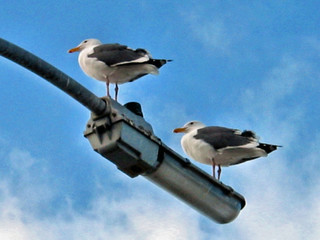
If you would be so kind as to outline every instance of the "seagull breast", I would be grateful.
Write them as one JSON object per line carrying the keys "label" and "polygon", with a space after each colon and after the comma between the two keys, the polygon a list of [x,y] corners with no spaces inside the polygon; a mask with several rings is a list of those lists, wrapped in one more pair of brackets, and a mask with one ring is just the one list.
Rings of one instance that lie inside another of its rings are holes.
{"label": "seagull breast", "polygon": [[186,154],[188,155],[195,160],[201,163],[205,164],[212,165],[212,160],[217,154],[216,150],[209,144],[202,140],[194,138],[196,134],[197,136],[197,129],[185,134],[181,139],[181,145]]}
{"label": "seagull breast", "polygon": [[91,57],[87,57],[94,52],[93,48],[97,47],[97,45],[95,46],[90,46],[86,48],[81,51],[78,57],[78,61],[81,68],[87,75],[97,80],[102,81],[106,81],[106,77],[112,73],[113,69],[111,68],[103,62],[98,60],[97,58]]}

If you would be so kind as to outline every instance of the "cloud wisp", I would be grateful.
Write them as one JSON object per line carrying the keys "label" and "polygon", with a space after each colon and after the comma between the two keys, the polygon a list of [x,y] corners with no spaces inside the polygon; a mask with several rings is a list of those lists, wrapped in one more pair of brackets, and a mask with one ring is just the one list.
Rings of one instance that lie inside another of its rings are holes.
{"label": "cloud wisp", "polygon": [[[46,165],[44,159],[38,159],[32,156],[29,152],[15,148],[6,154],[2,152],[9,159],[8,164],[12,173],[1,179],[0,188],[0,209],[0,238],[13,240],[36,239],[100,239],[113,236],[119,239],[195,239],[201,236],[196,216],[197,212],[189,211],[188,207],[170,198],[163,197],[162,190],[159,195],[152,190],[148,184],[140,183],[144,185],[134,190],[133,194],[126,196],[122,193],[125,189],[112,188],[112,192],[103,192],[96,195],[85,209],[80,211],[74,206],[73,199],[66,196],[63,207],[55,209],[54,202],[57,196],[63,196],[64,192],[51,181],[47,181],[52,178],[50,171],[43,175]],[[43,209],[44,205],[52,209],[49,214],[39,212],[38,208]],[[93,192],[99,192],[100,183],[96,185],[97,189],[92,189]],[[12,183],[17,177],[19,180],[18,185]],[[36,165],[39,173],[32,170]],[[162,198],[163,202],[158,200]]]}

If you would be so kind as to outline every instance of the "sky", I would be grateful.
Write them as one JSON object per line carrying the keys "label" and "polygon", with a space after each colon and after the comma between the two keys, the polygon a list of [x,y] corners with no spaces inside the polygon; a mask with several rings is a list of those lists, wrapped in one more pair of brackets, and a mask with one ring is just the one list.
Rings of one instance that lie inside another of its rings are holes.
{"label": "sky", "polygon": [[[261,240],[268,239],[294,240],[303,239],[320,240],[320,162],[318,158],[320,141],[319,123],[320,119],[319,95],[320,91],[320,18],[318,1],[200,1],[101,1],[51,1],[2,1],[0,11],[0,31],[1,37],[31,52],[66,73],[100,97],[105,95],[105,85],[86,76],[79,67],[76,53],[68,55],[67,50],[76,46],[84,39],[96,38],[105,43],[121,43],[133,48],[144,48],[149,50],[154,58],[174,59],[161,68],[158,76],[149,75],[120,87],[118,100],[122,104],[133,101],[141,103],[145,118],[153,127],[155,133],[167,145],[185,157],[180,145],[181,135],[172,133],[173,129],[191,120],[199,120],[208,125],[255,130],[262,142],[283,145],[280,149],[263,158],[222,169],[221,181],[244,196],[247,204],[234,221],[223,225],[215,223],[142,177],[131,178],[120,171],[110,162],[93,151],[83,132],[90,113],[87,109],[43,79],[1,56],[0,59],[0,240],[75,239],[138,239],[166,240],[217,239]],[[211,166],[194,163],[206,172],[211,173]]]}

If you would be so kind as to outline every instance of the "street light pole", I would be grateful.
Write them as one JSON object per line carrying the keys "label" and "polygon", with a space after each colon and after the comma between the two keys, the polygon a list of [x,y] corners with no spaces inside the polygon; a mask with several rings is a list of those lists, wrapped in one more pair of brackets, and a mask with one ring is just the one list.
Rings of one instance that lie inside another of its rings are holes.
{"label": "street light pole", "polygon": [[106,108],[104,100],[103,101],[73,79],[50,64],[31,53],[1,38],[0,39],[0,54],[5,57],[35,73],[36,74],[45,79],[75,99],[87,108],[93,112],[98,114],[103,112]]}
{"label": "street light pole", "polygon": [[77,82],[59,70],[36,56],[13,44],[0,38],[0,54],[5,57],[17,63],[42,77],[68,94],[90,110],[91,116],[85,128],[84,135],[89,141],[93,149],[104,157],[112,162],[123,172],[132,178],[140,175],[164,189],[189,205],[204,215],[219,223],[226,223],[230,222],[236,218],[245,205],[245,198],[231,188],[214,179],[209,175],[175,152],[163,143],[154,133],[151,125],[144,120],[141,109],[136,108],[139,104],[128,104],[126,107],[109,98],[99,98]]}

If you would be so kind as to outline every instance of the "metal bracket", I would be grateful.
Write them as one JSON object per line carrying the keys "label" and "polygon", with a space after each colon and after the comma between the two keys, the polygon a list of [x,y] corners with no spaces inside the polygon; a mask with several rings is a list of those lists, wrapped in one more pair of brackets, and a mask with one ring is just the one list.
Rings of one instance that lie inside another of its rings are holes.
{"label": "metal bracket", "polygon": [[135,177],[141,174],[155,170],[158,164],[158,154],[153,154],[159,152],[160,140],[153,135],[153,131],[151,125],[145,122],[143,118],[134,114],[127,109],[116,102],[109,98],[102,98],[106,101],[108,108],[104,113],[98,116],[96,114],[92,113],[85,130],[84,135],[89,141],[94,150],[111,161],[122,171],[131,177]]}

